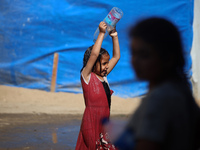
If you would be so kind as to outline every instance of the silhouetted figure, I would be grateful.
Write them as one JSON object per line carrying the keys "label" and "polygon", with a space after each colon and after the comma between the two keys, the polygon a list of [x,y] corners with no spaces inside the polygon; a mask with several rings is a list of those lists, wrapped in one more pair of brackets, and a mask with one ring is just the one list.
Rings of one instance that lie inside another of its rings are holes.
{"label": "silhouetted figure", "polygon": [[[130,30],[132,60],[132,64],[138,79],[150,82],[149,83],[149,90],[146,96],[142,100],[141,104],[132,117],[128,124],[126,130],[116,143],[118,147],[123,146],[119,149],[130,149],[126,145],[134,146],[134,149],[139,150],[193,150],[199,148],[200,141],[199,137],[200,131],[200,112],[198,107],[195,102],[185,74],[184,73],[184,66],[185,64],[182,45],[180,35],[176,27],[170,22],[164,19],[158,18],[149,18],[138,23]],[[122,140],[127,138],[128,139],[132,138],[132,143],[127,143],[123,145]]]}

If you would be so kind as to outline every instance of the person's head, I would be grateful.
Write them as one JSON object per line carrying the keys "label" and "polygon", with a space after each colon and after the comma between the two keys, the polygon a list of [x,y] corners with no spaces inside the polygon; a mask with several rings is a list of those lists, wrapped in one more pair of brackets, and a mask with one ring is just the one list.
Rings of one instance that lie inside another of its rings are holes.
{"label": "person's head", "polygon": [[[107,74],[108,65],[110,57],[109,53],[106,50],[102,48],[101,47],[99,55],[92,69],[92,73],[93,72],[98,75],[103,77],[104,76]],[[85,67],[90,57],[90,56],[93,46],[90,46],[85,52],[83,60],[83,66],[82,70]]]}
{"label": "person's head", "polygon": [[180,79],[184,76],[183,69],[185,63],[183,53],[182,45],[180,35],[178,29],[170,22],[164,19],[160,18],[150,18],[139,22],[135,26],[131,28],[130,33],[131,42],[132,62],[135,71],[138,78],[149,81],[156,81],[164,80],[167,78],[180,78]]}

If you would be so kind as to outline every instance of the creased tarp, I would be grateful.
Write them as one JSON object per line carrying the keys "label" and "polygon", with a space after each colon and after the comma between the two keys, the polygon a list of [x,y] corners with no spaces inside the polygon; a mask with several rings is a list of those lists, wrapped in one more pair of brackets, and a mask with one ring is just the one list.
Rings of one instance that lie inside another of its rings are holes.
{"label": "creased tarp", "polygon": [[[118,1],[96,0],[44,0],[40,1],[30,0],[1,0],[0,5],[0,84],[14,86],[46,90],[50,90],[53,61],[53,56],[54,52],[59,52],[59,61],[56,92],[71,92],[77,93],[82,92],[80,82],[80,71],[82,64],[83,55],[86,49],[93,44],[93,35],[100,21],[103,20],[110,10],[115,6],[123,9],[124,15],[117,25],[117,29],[119,36],[121,51],[121,59],[117,65],[108,77],[111,88],[115,91],[115,95],[123,97],[132,97],[144,94],[147,89],[147,83],[138,81],[130,64],[129,41],[127,35],[128,28],[133,24],[140,19],[152,16],[158,16],[167,18],[177,25],[181,33],[185,52],[186,65],[185,70],[190,78],[192,73],[191,68],[191,62],[190,51],[192,43],[193,0],[147,0],[143,1],[133,0]],[[104,41],[102,47],[108,50],[112,56],[112,40],[108,36]]]}

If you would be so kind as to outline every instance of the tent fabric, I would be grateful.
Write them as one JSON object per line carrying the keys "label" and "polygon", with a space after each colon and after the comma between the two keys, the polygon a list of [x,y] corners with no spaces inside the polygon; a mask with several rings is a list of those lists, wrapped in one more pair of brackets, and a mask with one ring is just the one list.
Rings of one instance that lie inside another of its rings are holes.
{"label": "tent fabric", "polygon": [[191,53],[192,58],[193,62],[192,66],[193,72],[192,78],[193,88],[193,93],[197,101],[198,99],[199,103],[200,105],[200,66],[200,60],[199,62],[200,54],[200,42],[199,44],[200,38],[200,29],[199,31],[200,20],[199,15],[200,17],[200,1],[196,0],[194,3],[194,16],[193,29],[194,33],[193,37],[193,41]]}
{"label": "tent fabric", "polygon": [[[85,50],[93,44],[93,35],[99,24],[105,17],[113,7],[119,7],[124,13],[123,18],[118,22],[117,27],[121,51],[121,59],[113,71],[109,74],[108,78],[111,88],[115,91],[115,95],[123,97],[133,97],[145,94],[147,90],[148,83],[144,82],[138,81],[130,63],[130,59],[129,40],[127,35],[129,27],[139,20],[148,17],[154,16],[163,17],[171,21],[177,26],[181,33],[185,55],[186,62],[185,70],[190,78],[192,74],[191,67],[192,63],[190,53],[192,42],[193,33],[192,29],[193,19],[193,0],[151,0],[139,1],[135,0],[131,1],[127,0],[123,1],[91,0],[44,0],[40,1],[30,0],[1,0],[0,5],[0,57],[0,85],[6,85],[50,91],[53,62],[53,56],[56,51],[59,55],[59,60],[58,67],[56,92],[65,92],[82,93],[80,81],[80,70],[82,67],[82,61]],[[112,41],[110,37],[106,37],[102,45],[103,48],[107,49],[112,57]]]}

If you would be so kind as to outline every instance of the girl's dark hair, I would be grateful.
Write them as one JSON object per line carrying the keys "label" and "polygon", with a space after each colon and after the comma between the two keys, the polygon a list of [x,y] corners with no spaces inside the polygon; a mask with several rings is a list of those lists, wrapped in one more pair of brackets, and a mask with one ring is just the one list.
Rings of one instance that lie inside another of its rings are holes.
{"label": "girl's dark hair", "polygon": [[131,28],[129,36],[132,38],[139,38],[152,45],[163,61],[167,61],[172,58],[173,60],[173,64],[170,69],[170,74],[179,78],[186,79],[186,75],[184,74],[184,70],[185,60],[184,60],[182,44],[180,34],[177,28],[169,21],[162,18],[157,18],[153,17],[153,18],[146,19],[138,23],[133,27]]}
{"label": "girl's dark hair", "polygon": [[[90,57],[92,49],[94,45],[91,46],[85,51],[83,61],[83,66],[81,70],[81,72],[86,65]],[[99,55],[92,69],[92,71],[93,71],[95,67],[97,62],[99,62],[100,64],[100,70],[101,68],[101,62],[100,63],[101,58],[102,55],[105,54],[109,55],[108,51],[103,48],[101,48],[100,51]]]}

